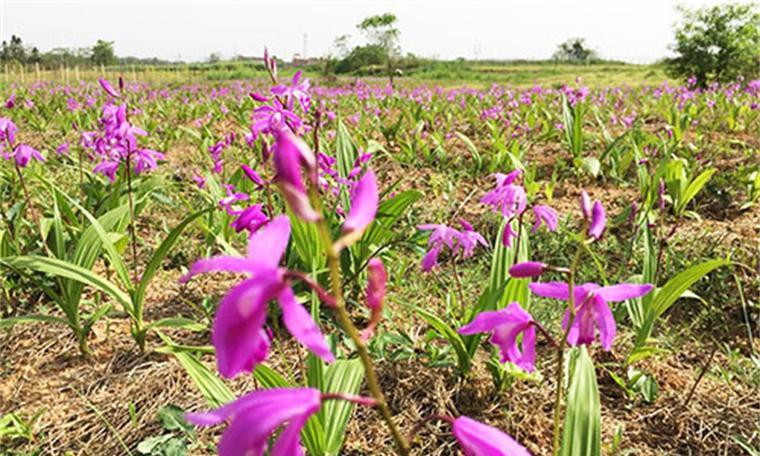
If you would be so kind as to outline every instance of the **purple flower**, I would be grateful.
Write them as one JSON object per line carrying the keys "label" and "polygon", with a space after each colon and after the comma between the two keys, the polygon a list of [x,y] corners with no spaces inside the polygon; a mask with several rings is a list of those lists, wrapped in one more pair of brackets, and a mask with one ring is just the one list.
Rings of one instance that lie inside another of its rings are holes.
{"label": "purple flower", "polygon": [[56,153],[58,156],[63,155],[68,156],[69,154],[69,144],[68,142],[64,142],[56,148]]}
{"label": "purple flower", "polygon": [[377,258],[372,258],[368,264],[368,276],[369,278],[367,292],[367,307],[374,310],[377,309],[381,309],[384,299],[386,291],[387,274],[381,260]]}
{"label": "purple flower", "polygon": [[511,247],[513,239],[517,237],[517,233],[515,233],[512,227],[512,222],[508,221],[505,226],[504,230],[502,234],[502,243],[507,247]]}
{"label": "purple flower", "polygon": [[[624,284],[602,287],[594,283],[586,283],[579,286],[574,287],[574,304],[576,308],[576,314],[568,333],[568,343],[573,346],[592,343],[595,339],[595,327],[598,328],[601,346],[606,350],[610,351],[616,332],[616,324],[612,313],[607,303],[627,300],[644,296],[654,288],[651,284]],[[549,282],[545,283],[529,283],[530,290],[535,294],[543,297],[564,300],[569,300],[569,289],[567,283],[557,282]],[[566,330],[571,317],[571,312],[568,308],[563,321],[563,329]]]}
{"label": "purple flower", "polygon": [[32,158],[33,158],[41,162],[46,162],[45,158],[41,155],[39,151],[28,145],[24,144],[20,144],[16,146],[11,154],[6,154],[6,159],[10,159],[12,157],[15,161],[16,165],[21,168],[25,168],[29,163]]}
{"label": "purple flower", "polygon": [[194,170],[192,179],[196,184],[199,189],[203,189],[205,186],[206,182],[205,178],[196,172]]}
{"label": "purple flower", "polygon": [[261,134],[275,134],[279,131],[291,127],[295,130],[299,129],[303,123],[302,119],[292,112],[292,110],[282,105],[279,100],[275,98],[270,104],[260,106],[254,109],[252,123],[250,126],[251,138],[256,139]]}
{"label": "purple flower", "polygon": [[558,219],[557,212],[551,207],[543,205],[535,205],[533,209],[535,220],[531,233],[536,233],[542,223],[546,226],[549,231],[554,232],[558,226]]}
{"label": "purple flower", "polygon": [[117,98],[119,98],[120,95],[117,93],[108,80],[101,78],[98,82],[105,92],[112,97]]}
{"label": "purple flower", "polygon": [[368,270],[368,283],[366,295],[366,304],[371,313],[370,321],[366,329],[362,331],[362,337],[365,341],[372,337],[374,331],[382,316],[383,303],[385,298],[387,283],[387,273],[382,262],[379,258],[374,258],[369,261],[367,268]]}
{"label": "purple flower", "polygon": [[444,247],[448,247],[452,254],[455,255],[462,251],[463,257],[467,258],[472,255],[477,244],[481,244],[487,246],[485,239],[479,234],[473,230],[471,226],[465,221],[463,225],[464,233],[442,224],[431,224],[421,225],[416,228],[423,230],[433,230],[428,240],[429,251],[422,260],[422,269],[427,272],[437,265],[437,259]]}
{"label": "purple flower", "polygon": [[[508,307],[497,311],[490,311],[482,312],[475,317],[472,322],[459,329],[459,333],[465,335],[487,332],[492,334],[491,343],[499,347],[501,354],[501,362],[510,362],[529,373],[535,370],[535,329],[532,317],[516,302],[512,302]],[[517,339],[522,333],[522,353],[519,349]]]}
{"label": "purple flower", "polygon": [[295,74],[292,79],[290,86],[282,85],[277,85],[271,88],[271,93],[275,95],[287,98],[291,111],[293,100],[297,100],[299,104],[304,112],[308,111],[311,99],[308,93],[310,87],[310,83],[308,79],[300,80],[302,73],[299,69]]}
{"label": "purple flower", "polygon": [[500,174],[495,175],[497,182],[497,186],[481,198],[480,202],[484,204],[492,206],[494,211],[500,211],[505,218],[511,218],[524,212],[527,204],[527,197],[523,187],[512,183],[521,174],[521,170],[515,170],[506,175]]}
{"label": "purple flower", "polygon": [[342,245],[348,245],[359,238],[368,225],[374,220],[378,209],[379,199],[377,181],[373,171],[370,168],[359,181],[355,188],[351,203],[351,208],[343,225],[342,230],[349,239]]}
{"label": "purple flower", "polygon": [[189,272],[179,280],[182,284],[196,275],[213,271],[246,273],[252,276],[231,289],[219,304],[213,327],[212,342],[216,349],[218,370],[226,377],[233,377],[242,372],[249,372],[268,355],[269,339],[264,330],[268,302],[276,298],[282,311],[282,318],[287,329],[295,338],[322,359],[329,362],[335,360],[321,332],[309,313],[296,299],[286,275],[286,270],[278,266],[285,252],[290,236],[290,223],[287,216],[279,216],[249,237],[247,257],[218,256],[198,261],[192,265]]}
{"label": "purple flower", "polygon": [[230,184],[226,184],[225,186],[227,196],[219,201],[219,205],[226,210],[226,212],[233,215],[237,213],[237,212],[233,207],[235,204],[241,201],[247,201],[249,198],[249,194],[241,192],[236,192],[234,186]]}
{"label": "purple flower", "polygon": [[546,268],[546,264],[539,262],[528,261],[516,264],[509,268],[509,272],[510,276],[516,278],[521,278],[536,277],[542,275]]}
{"label": "purple flower", "polygon": [[498,429],[484,424],[465,416],[461,416],[453,421],[452,426],[452,432],[460,446],[465,456],[530,456],[528,450],[518,443],[512,438]]}
{"label": "purple flower", "polygon": [[592,204],[588,194],[585,190],[581,192],[580,203],[581,211],[583,215],[584,219],[588,220],[591,216],[591,212]]}
{"label": "purple flower", "polygon": [[462,230],[457,237],[458,244],[462,249],[463,258],[468,258],[472,256],[476,247],[479,244],[484,247],[488,247],[488,243],[480,234],[475,231],[470,223],[464,219],[459,220]]}
{"label": "purple flower", "polygon": [[274,162],[277,173],[277,182],[284,197],[295,214],[304,221],[313,222],[319,220],[320,216],[311,206],[301,174],[302,165],[306,167],[309,171],[313,170],[316,164],[316,159],[313,153],[304,142],[289,131],[282,130],[277,133],[277,141],[275,145]]}
{"label": "purple flower", "polygon": [[238,233],[246,229],[251,234],[267,223],[268,218],[264,212],[261,204],[256,204],[236,213],[237,217],[230,225]]}
{"label": "purple flower", "polygon": [[[18,130],[14,122],[9,119],[5,118],[0,118],[0,142],[6,142],[8,146],[12,147],[15,143],[15,135]],[[0,150],[2,150],[2,144],[0,144]]]}
{"label": "purple flower", "polygon": [[313,388],[274,388],[254,391],[236,400],[217,409],[204,413],[189,413],[185,415],[189,422],[202,426],[216,425],[231,420],[218,445],[219,456],[234,456],[263,455],[267,449],[269,439],[281,426],[286,425],[279,434],[269,454],[273,456],[304,456],[300,443],[300,433],[307,420],[321,408],[321,392]]}
{"label": "purple flower", "polygon": [[259,189],[265,186],[265,182],[264,181],[257,172],[245,164],[240,164],[243,171],[250,181],[251,180]]}
{"label": "purple flower", "polygon": [[592,208],[592,213],[588,231],[589,236],[597,240],[601,238],[606,226],[606,214],[601,202],[597,201],[596,200]]}
{"label": "purple flower", "polygon": [[268,102],[269,98],[263,95],[258,92],[252,92],[248,94],[254,101],[259,102]]}
{"label": "purple flower", "polygon": [[148,149],[143,149],[135,152],[133,157],[134,163],[134,172],[138,175],[144,172],[153,170],[157,168],[157,160],[164,160],[165,158],[163,153]]}
{"label": "purple flower", "polygon": [[592,204],[588,194],[584,191],[582,191],[580,201],[581,211],[585,221],[588,223],[588,235],[592,238],[597,240],[601,238],[606,226],[606,214],[601,202],[597,200]]}
{"label": "purple flower", "polygon": [[105,159],[99,163],[93,168],[93,172],[97,174],[102,174],[108,178],[111,183],[115,182],[116,174],[120,165],[120,161],[116,160],[111,160]]}

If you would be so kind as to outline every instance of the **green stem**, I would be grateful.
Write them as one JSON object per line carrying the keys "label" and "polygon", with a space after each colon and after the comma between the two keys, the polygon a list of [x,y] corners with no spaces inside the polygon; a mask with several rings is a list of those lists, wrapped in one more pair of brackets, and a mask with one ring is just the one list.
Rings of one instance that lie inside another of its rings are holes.
{"label": "green stem", "polygon": [[19,166],[15,165],[14,167],[18,177],[20,185],[22,188],[27,205],[34,225],[37,225],[37,221],[38,223],[36,212],[26,185],[24,178]]}
{"label": "green stem", "polygon": [[130,157],[131,153],[128,153],[126,159],[126,174],[128,194],[128,198],[130,221],[131,247],[132,247],[132,265],[133,279],[131,280],[137,281],[137,248],[136,237],[135,220],[134,205],[132,191],[132,186]]}
{"label": "green stem", "polygon": [[[317,223],[318,232],[325,247],[330,275],[331,289],[335,302],[334,311],[338,322],[351,339],[355,346],[360,359],[364,367],[366,377],[371,396],[377,401],[377,408],[390,431],[395,442],[398,454],[406,456],[410,453],[410,445],[407,439],[403,436],[393,420],[393,416],[380,386],[377,375],[366,344],[350,317],[346,308],[342,288],[339,252],[334,247],[327,223],[323,217]],[[318,212],[321,212],[321,204],[315,188],[311,186],[310,193],[311,200]]]}
{"label": "green stem", "polygon": [[574,293],[575,274],[582,255],[584,239],[581,239],[570,267],[568,274],[568,305],[571,315],[568,324],[558,345],[557,350],[557,355],[558,363],[556,371],[556,385],[553,424],[553,455],[558,456],[560,451],[561,416],[564,387],[564,352],[567,345],[567,340],[569,332],[575,319],[577,310],[575,306]]}

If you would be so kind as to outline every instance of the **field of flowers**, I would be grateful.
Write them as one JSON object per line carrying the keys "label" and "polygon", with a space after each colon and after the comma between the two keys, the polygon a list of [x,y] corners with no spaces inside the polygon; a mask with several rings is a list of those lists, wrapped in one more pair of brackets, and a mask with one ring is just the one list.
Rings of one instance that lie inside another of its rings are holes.
{"label": "field of flowers", "polygon": [[701,88],[694,79],[682,84],[591,86],[570,78],[566,84],[444,88],[401,78],[393,87],[382,80],[318,83],[291,71],[279,76],[274,60],[267,60],[268,79],[214,83],[143,83],[114,78],[88,82],[5,84],[0,93],[0,284],[0,454],[10,454],[435,455],[757,454],[760,443],[760,359],[757,354],[760,230],[760,80]]}

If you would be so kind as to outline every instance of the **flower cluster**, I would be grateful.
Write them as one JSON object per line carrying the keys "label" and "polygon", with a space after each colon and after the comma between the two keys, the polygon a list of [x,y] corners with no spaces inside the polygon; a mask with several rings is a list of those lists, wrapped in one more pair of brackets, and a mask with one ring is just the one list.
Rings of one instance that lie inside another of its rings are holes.
{"label": "flower cluster", "polygon": [[[108,177],[109,181],[114,182],[122,163],[131,163],[134,173],[138,175],[155,169],[159,160],[164,160],[164,154],[155,150],[139,147],[137,137],[148,135],[144,130],[131,124],[128,119],[127,103],[123,103],[118,105],[109,100],[103,107],[100,122],[100,130],[92,132],[86,132],[82,134],[82,145],[92,151],[99,161],[92,171]],[[104,91],[113,98],[120,98],[119,93],[112,87],[108,81],[101,79],[100,83]]]}
{"label": "flower cluster", "polygon": [[[518,236],[511,223],[515,219],[520,220],[528,205],[526,190],[515,182],[522,172],[519,168],[507,174],[496,174],[496,186],[481,198],[481,203],[491,206],[495,212],[500,212],[507,221],[502,236],[502,241],[505,246],[511,247],[514,239]],[[543,223],[549,231],[556,231],[558,224],[557,212],[551,207],[543,205],[534,205],[533,209],[535,220],[532,230],[535,233]]]}
{"label": "flower cluster", "polygon": [[0,118],[0,154],[5,160],[9,160],[13,159],[19,168],[25,168],[32,159],[42,162],[46,161],[40,152],[34,148],[24,143],[16,143],[16,134],[18,130],[14,122],[6,118]]}
{"label": "flower cluster", "polygon": [[442,224],[431,224],[421,225],[417,227],[418,229],[432,232],[428,239],[428,245],[429,249],[422,261],[422,267],[425,272],[431,271],[438,263],[438,257],[444,248],[448,248],[453,256],[461,254],[463,258],[468,258],[472,256],[478,244],[487,247],[488,245],[485,239],[473,229],[472,225],[462,218],[460,222],[462,229],[461,231]]}
{"label": "flower cluster", "polygon": [[[566,340],[570,346],[593,344],[595,336],[597,329],[603,350],[610,350],[616,333],[616,324],[608,303],[638,298],[647,294],[654,288],[651,284],[622,284],[602,287],[594,283],[586,283],[574,287],[571,283],[560,282],[532,283],[528,285],[531,292],[538,296],[569,301],[562,324],[563,331],[567,333]],[[499,348],[502,354],[501,362],[510,362],[529,372],[535,371],[535,328],[537,324],[531,316],[516,301],[504,309],[480,313],[474,320],[458,330],[462,334],[488,333],[492,334],[491,342]],[[592,205],[588,195],[584,190],[581,197],[581,211],[584,218],[584,226],[590,241],[598,240],[604,231],[606,224],[606,215],[602,205],[598,200]],[[565,273],[571,273],[568,269],[549,266],[541,262],[529,261],[513,265],[508,272],[515,278],[537,277],[550,270]]]}
{"label": "flower cluster", "polygon": [[[242,273],[247,277],[231,288],[220,302],[214,320],[211,338],[216,351],[218,369],[224,377],[233,377],[250,371],[267,357],[271,338],[265,328],[269,301],[277,301],[286,328],[294,338],[327,363],[336,359],[317,323],[297,299],[293,289],[293,281],[298,280],[311,288],[325,305],[344,316],[338,320],[348,331],[358,349],[366,350],[363,344],[372,337],[382,317],[388,277],[380,258],[372,258],[367,262],[368,278],[366,305],[370,312],[370,320],[363,331],[358,332],[352,325],[341,300],[326,291],[307,274],[280,266],[290,239],[291,223],[287,215],[273,216],[269,219],[259,204],[240,210],[237,204],[251,197],[228,184],[227,195],[219,204],[229,213],[238,217],[232,224],[237,231],[249,230],[247,255],[243,257],[217,256],[195,262],[180,282],[185,283],[196,275],[216,271]],[[206,413],[188,414],[188,419],[198,425],[213,425],[232,420],[218,445],[220,455],[226,456],[268,453],[277,456],[304,455],[300,442],[300,432],[307,420],[318,411],[325,400],[347,400],[363,405],[387,407],[382,395],[369,398],[324,394],[313,388],[284,388],[254,391],[218,409]],[[328,190],[320,179],[320,172],[337,177],[324,169],[329,157],[316,155],[297,134],[301,127],[300,120],[291,112],[296,102],[305,111],[309,109],[308,81],[301,82],[298,73],[290,85],[274,85],[271,100],[255,93],[253,99],[271,103],[255,109],[251,135],[269,134],[274,139],[272,159],[276,174],[274,181],[292,213],[304,222],[320,224],[322,230],[329,231],[320,203],[320,190]],[[369,159],[369,155],[358,158],[350,176],[339,184],[350,188],[350,207],[346,208],[339,238],[329,247],[330,271],[339,275],[337,260],[341,251],[359,240],[376,216],[379,204],[378,182],[374,170],[364,167]],[[501,431],[465,417],[448,418],[455,438],[465,453],[471,456],[510,455],[528,455],[527,450]],[[454,255],[471,256],[477,244],[487,245],[485,240],[463,219],[461,232],[441,225],[419,227],[432,230],[428,263],[432,269],[441,250],[447,246]],[[243,173],[260,189],[270,185],[253,169],[244,164]],[[276,62],[266,57],[267,69],[276,78]],[[365,369],[373,369],[365,350],[362,358]],[[269,438],[282,427],[273,445],[268,449]],[[397,444],[408,445],[395,433]]]}

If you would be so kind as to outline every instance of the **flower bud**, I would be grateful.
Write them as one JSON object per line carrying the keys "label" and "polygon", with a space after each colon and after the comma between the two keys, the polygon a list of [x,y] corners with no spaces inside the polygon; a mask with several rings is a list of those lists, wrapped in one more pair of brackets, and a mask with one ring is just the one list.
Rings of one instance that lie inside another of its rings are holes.
{"label": "flower bud", "polygon": [[606,214],[604,209],[602,205],[599,201],[596,201],[593,206],[592,210],[591,219],[589,226],[588,233],[589,236],[595,239],[600,239],[605,229],[606,225]]}
{"label": "flower bud", "polygon": [[536,277],[541,275],[545,272],[547,265],[543,263],[539,262],[527,261],[529,262],[524,262],[513,265],[509,270],[510,276],[514,278],[521,278]]}
{"label": "flower bud", "polygon": [[584,219],[588,220],[591,216],[592,204],[588,193],[584,190],[581,194],[580,201],[580,205],[581,209]]}
{"label": "flower bud", "polygon": [[367,300],[367,306],[374,311],[381,310],[386,292],[387,278],[387,273],[381,260],[377,258],[372,258],[368,264],[368,277]]}
{"label": "flower bud", "polygon": [[381,260],[377,258],[374,258],[369,261],[368,268],[368,281],[366,305],[370,309],[371,313],[370,320],[367,326],[361,333],[361,338],[366,341],[370,339],[374,334],[376,328],[382,317],[383,304],[386,292],[387,282],[387,274]]}

